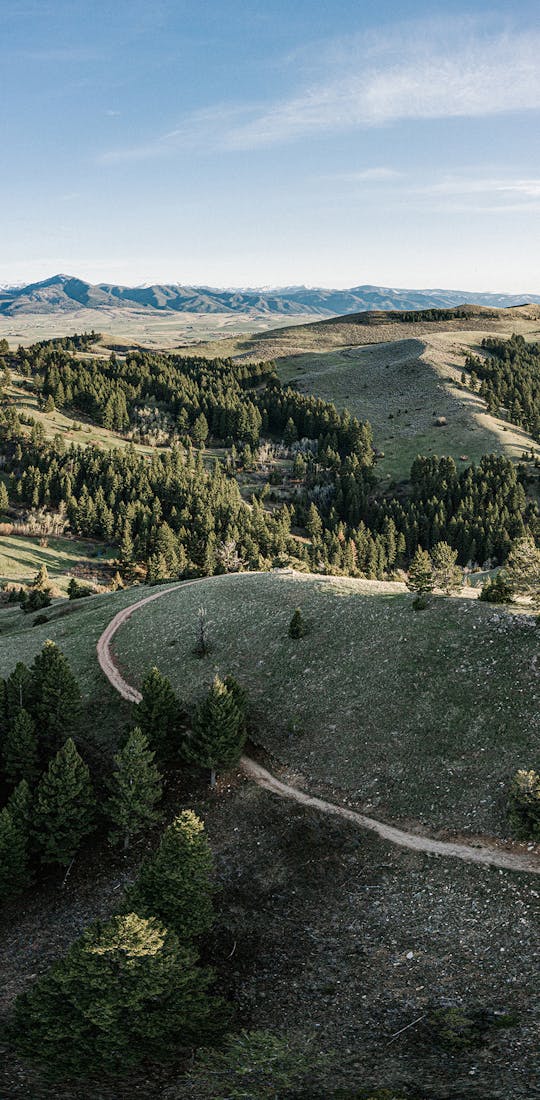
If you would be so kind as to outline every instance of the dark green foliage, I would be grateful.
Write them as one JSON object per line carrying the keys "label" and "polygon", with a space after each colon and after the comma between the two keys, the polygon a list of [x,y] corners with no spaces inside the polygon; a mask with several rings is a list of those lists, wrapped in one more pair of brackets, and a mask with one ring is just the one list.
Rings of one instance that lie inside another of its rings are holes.
{"label": "dark green foliage", "polygon": [[[222,1050],[202,1050],[195,1060],[194,1067],[181,1084],[182,1091],[174,1094],[175,1099],[193,1094],[200,1100],[229,1100],[279,1098],[288,1095],[302,1097],[315,1096],[309,1089],[314,1071],[324,1064],[325,1058],[312,1051],[310,1041],[300,1042],[263,1030],[249,1032],[245,1031],[230,1037]],[[323,1094],[318,1088],[316,1095],[322,1098]]]}
{"label": "dark green foliage", "polygon": [[535,440],[540,440],[540,343],[529,343],[521,335],[513,335],[508,341],[498,337],[486,338],[482,341],[482,347],[489,353],[489,357],[483,359],[473,355],[467,356],[466,367],[481,380],[480,395],[486,400],[491,411],[497,414],[503,409],[512,423],[529,431]]}
{"label": "dark green foliage", "polygon": [[513,596],[513,588],[506,579],[503,571],[501,571],[485,582],[478,597],[480,601],[498,604],[507,604],[512,602]]}
{"label": "dark green foliage", "polygon": [[39,758],[38,745],[34,721],[26,709],[20,708],[7,727],[2,748],[2,755],[6,777],[12,785],[25,778],[29,783],[33,783],[39,774]]}
{"label": "dark green foliage", "polygon": [[23,833],[30,845],[33,816],[33,797],[28,782],[23,779],[18,784],[11,793],[7,803],[7,807],[14,821]]}
{"label": "dark green foliage", "polygon": [[178,1051],[212,1038],[223,1026],[226,1016],[222,1003],[208,994],[212,973],[197,966],[197,955],[191,948],[181,945],[174,933],[165,929],[155,920],[131,913],[91,925],[60,962],[17,1000],[11,1028],[11,1041],[18,1054],[44,1065],[51,1076],[79,1078],[96,1074],[122,1075],[146,1059],[161,1062],[174,1058]]}
{"label": "dark green foliage", "polygon": [[4,683],[4,703],[6,719],[13,719],[22,707],[32,713],[35,697],[35,688],[33,675],[29,668],[22,662],[17,662],[16,666]]}
{"label": "dark green foliage", "polygon": [[288,630],[289,637],[293,639],[300,639],[306,634],[306,626],[300,609],[296,608],[291,619]]}
{"label": "dark green foliage", "polygon": [[21,590],[20,599],[20,604],[23,611],[27,614],[36,612],[50,606],[52,601],[49,590],[37,588],[33,588],[28,591]]}
{"label": "dark green foliage", "polygon": [[155,808],[162,796],[162,778],[154,762],[154,753],[149,750],[147,738],[137,726],[130,734],[125,745],[114,758],[114,770],[109,783],[109,797],[106,807],[106,813],[113,827],[109,835],[112,843],[123,841],[124,849],[128,848],[131,839],[159,818]]}
{"label": "dark green foliage", "polygon": [[489,1033],[495,1029],[513,1026],[516,1022],[515,1016],[510,1013],[474,1006],[468,1008],[454,1006],[433,1009],[429,1014],[422,1030],[430,1043],[455,1052],[480,1045],[489,1037]]}
{"label": "dark green foliage", "polygon": [[90,586],[78,583],[75,578],[71,578],[67,590],[69,599],[74,600],[88,597],[92,595],[93,591]]}
{"label": "dark green foliage", "polygon": [[0,903],[16,895],[30,883],[30,876],[28,866],[28,843],[25,829],[13,816],[7,806],[0,811]]}
{"label": "dark green foliage", "polygon": [[41,746],[47,758],[63,744],[67,736],[76,726],[79,717],[80,703],[80,691],[76,680],[63,653],[52,641],[47,641],[31,667],[34,680],[33,702],[31,712],[35,719]]}
{"label": "dark green foliage", "polygon": [[212,883],[213,862],[210,846],[205,836],[203,822],[190,810],[181,813],[165,831],[156,852],[143,863],[136,882],[127,892],[127,905],[144,916],[154,915],[168,927],[173,929],[181,940],[188,940],[208,931],[213,924]]}
{"label": "dark green foliage", "polygon": [[155,666],[145,675],[141,687],[142,700],[135,708],[135,719],[151,748],[164,758],[178,759],[181,749],[181,724],[182,714],[180,704],[167,677],[163,676]]}
{"label": "dark green foliage", "polygon": [[224,680],[224,685],[232,696],[238,709],[240,716],[240,727],[245,730],[247,723],[248,701],[248,696],[246,691],[232,675],[228,674]]}
{"label": "dark green foliage", "polygon": [[206,698],[198,706],[194,719],[191,735],[186,739],[184,750],[187,759],[209,769],[211,785],[215,786],[215,775],[217,767],[230,767],[237,763],[241,755],[245,740],[245,733],[242,727],[242,717],[235,700],[233,692],[228,690],[224,683],[216,676]]}
{"label": "dark green foliage", "polygon": [[540,840],[540,775],[537,771],[524,769],[518,771],[513,778],[510,788],[508,804],[509,819],[516,836],[522,839]]}
{"label": "dark green foliage", "polygon": [[79,754],[72,739],[68,739],[63,747],[52,760],[37,787],[34,812],[34,830],[35,842],[42,862],[67,866],[75,855],[83,841],[94,830],[96,804],[89,771]]}

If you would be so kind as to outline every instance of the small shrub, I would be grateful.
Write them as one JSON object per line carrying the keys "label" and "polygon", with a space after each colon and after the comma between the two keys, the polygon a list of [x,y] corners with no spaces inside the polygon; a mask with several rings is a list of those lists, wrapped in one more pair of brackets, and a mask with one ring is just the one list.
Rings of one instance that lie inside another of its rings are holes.
{"label": "small shrub", "polygon": [[46,624],[49,620],[48,616],[42,614],[38,614],[33,621],[32,625],[34,626]]}
{"label": "small shrub", "polygon": [[510,788],[508,804],[508,816],[514,831],[519,838],[526,839],[540,840],[540,775],[537,771],[521,769],[517,772],[513,778]]}
{"label": "small shrub", "polygon": [[490,578],[482,587],[479,598],[483,602],[498,604],[507,604],[512,602],[512,596],[513,592],[512,587],[502,574],[498,573],[495,577]]}
{"label": "small shrub", "polygon": [[491,1031],[497,1028],[505,1028],[517,1024],[517,1019],[512,1013],[476,1006],[469,1008],[453,1006],[433,1009],[426,1019],[426,1029],[429,1042],[449,1050],[456,1051],[480,1045],[487,1040]]}
{"label": "small shrub", "polygon": [[90,586],[79,584],[74,577],[72,578],[69,583],[67,591],[69,600],[74,600],[88,597],[93,594],[93,590]]}
{"label": "small shrub", "polygon": [[412,606],[415,611],[419,611],[424,610],[428,607],[428,600],[426,595],[419,595],[414,598],[412,602]]}
{"label": "small shrub", "polygon": [[296,608],[289,624],[288,633],[289,637],[293,639],[299,639],[305,636],[306,632],[306,625],[300,609]]}

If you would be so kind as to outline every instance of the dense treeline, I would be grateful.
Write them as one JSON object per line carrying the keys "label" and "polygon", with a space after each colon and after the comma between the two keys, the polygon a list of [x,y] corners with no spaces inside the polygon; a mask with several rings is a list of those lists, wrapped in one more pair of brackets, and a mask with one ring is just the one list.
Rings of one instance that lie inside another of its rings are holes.
{"label": "dense treeline", "polygon": [[[281,385],[272,364],[249,364],[138,352],[124,359],[78,360],[53,347],[35,345],[24,365],[51,399],[58,400],[58,388],[86,395],[96,417],[110,410],[128,425],[137,413],[139,399],[151,399],[174,423],[175,443],[167,450],[143,457],[132,447],[107,451],[94,447],[66,446],[60,437],[48,443],[39,424],[25,437],[14,408],[5,401],[0,423],[4,468],[9,475],[10,501],[18,507],[64,511],[74,533],[118,544],[124,571],[141,562],[150,582],[191,575],[205,575],[233,568],[264,568],[291,558],[311,569],[379,578],[409,564],[418,546],[430,551],[441,540],[458,552],[458,562],[504,562],[512,542],[538,527],[538,508],[526,499],[524,471],[501,456],[488,456],[459,474],[452,458],[418,458],[412,466],[410,490],[395,497],[379,493],[375,475],[371,428],[332,404]],[[267,440],[279,443],[294,460],[292,473],[273,512],[264,509],[259,499],[243,502],[236,477],[239,466]],[[231,445],[224,462],[205,467],[201,447],[209,438]],[[310,543],[291,532],[291,527],[308,532]]]}
{"label": "dense treeline", "polygon": [[522,336],[514,334],[509,340],[486,338],[482,341],[482,346],[490,355],[486,358],[470,355],[466,358],[466,368],[470,373],[471,388],[478,387],[480,395],[487,401],[489,412],[498,415],[503,409],[511,422],[529,431],[535,440],[540,441],[540,344],[527,343]]}

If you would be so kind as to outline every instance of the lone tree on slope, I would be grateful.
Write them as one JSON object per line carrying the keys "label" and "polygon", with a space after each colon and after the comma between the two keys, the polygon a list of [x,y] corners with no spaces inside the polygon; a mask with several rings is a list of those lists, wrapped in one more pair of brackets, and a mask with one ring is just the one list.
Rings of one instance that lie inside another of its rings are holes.
{"label": "lone tree on slope", "polygon": [[135,883],[127,892],[128,907],[145,916],[154,915],[166,925],[174,930],[182,941],[208,932],[213,923],[212,884],[213,859],[210,847],[204,832],[204,824],[193,811],[187,810],[181,813],[164,832],[157,851],[144,862]]}
{"label": "lone tree on slope", "polygon": [[410,565],[408,574],[407,585],[409,589],[417,593],[418,596],[427,596],[433,589],[435,584],[432,564],[430,556],[428,552],[418,547]]}
{"label": "lone tree on slope", "polygon": [[442,589],[447,595],[459,588],[462,582],[462,571],[457,565],[457,551],[452,549],[447,542],[441,541],[433,547],[431,558],[432,558],[433,574],[434,583],[436,587]]}
{"label": "lone tree on slope", "polygon": [[210,770],[210,785],[214,788],[216,780],[216,769],[221,766],[230,767],[237,763],[241,755],[245,741],[245,732],[241,714],[232,691],[216,676],[206,698],[199,705],[196,711],[191,735],[185,742],[184,751],[186,758]]}

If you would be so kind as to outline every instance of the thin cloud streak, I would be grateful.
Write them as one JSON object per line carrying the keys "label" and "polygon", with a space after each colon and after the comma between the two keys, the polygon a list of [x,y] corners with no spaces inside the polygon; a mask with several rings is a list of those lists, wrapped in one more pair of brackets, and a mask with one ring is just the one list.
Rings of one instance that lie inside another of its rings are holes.
{"label": "thin cloud streak", "polygon": [[540,33],[517,31],[488,36],[467,23],[460,31],[448,24],[447,34],[424,32],[423,28],[409,27],[399,42],[399,50],[394,40],[373,46],[373,41],[358,39],[349,55],[334,66],[340,75],[329,76],[327,60],[323,65],[326,76],[294,96],[265,105],[258,103],[239,105],[216,104],[185,117],[176,129],[133,148],[108,152],[101,158],[108,162],[156,157],[186,148],[236,151],[253,150],[346,131],[386,126],[401,121],[486,117],[506,113],[538,110],[540,106]]}

